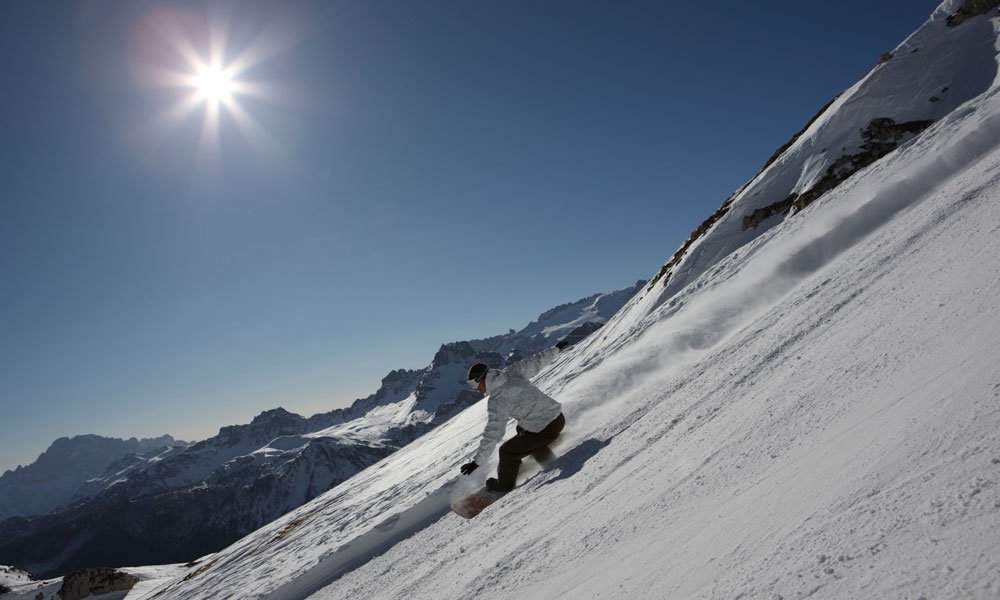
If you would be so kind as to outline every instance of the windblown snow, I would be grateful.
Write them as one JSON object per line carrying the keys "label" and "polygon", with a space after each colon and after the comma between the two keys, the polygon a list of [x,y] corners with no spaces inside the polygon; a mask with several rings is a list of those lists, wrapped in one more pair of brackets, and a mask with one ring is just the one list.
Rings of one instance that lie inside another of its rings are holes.
{"label": "windblown snow", "polygon": [[[677,268],[680,275],[635,297],[602,329],[565,353],[535,381],[566,406],[567,430],[555,449],[562,457],[545,472],[526,466],[521,486],[468,522],[449,512],[449,500],[481,484],[490,466],[469,477],[457,477],[457,467],[473,453],[486,418],[483,401],[320,497],[192,567],[186,574],[158,588],[129,594],[129,599],[268,598],[273,600],[356,598],[999,598],[1000,586],[1000,83],[997,79],[997,22],[992,11],[951,29],[944,22],[962,2],[947,0],[895,54],[834,103],[795,143],[736,196],[731,214],[708,231]],[[753,197],[809,185],[827,159],[820,149],[854,143],[859,125],[879,116],[935,122],[801,211],[747,233],[733,224],[764,202]],[[932,103],[923,95],[947,85],[950,100]]]}

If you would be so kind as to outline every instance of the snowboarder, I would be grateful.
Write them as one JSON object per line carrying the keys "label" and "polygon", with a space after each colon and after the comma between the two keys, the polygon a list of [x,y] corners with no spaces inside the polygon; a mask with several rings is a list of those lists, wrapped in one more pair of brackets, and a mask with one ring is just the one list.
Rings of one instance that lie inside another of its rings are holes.
{"label": "snowboarder", "polygon": [[477,469],[480,463],[486,461],[504,434],[508,421],[512,418],[517,420],[517,434],[500,446],[497,477],[486,479],[486,489],[492,492],[503,493],[514,488],[522,459],[530,455],[544,466],[555,458],[548,446],[557,439],[565,424],[561,404],[542,392],[529,380],[552,361],[555,355],[568,345],[564,340],[554,347],[530,357],[501,371],[490,369],[485,364],[477,363],[468,368],[468,384],[483,394],[489,393],[488,408],[488,419],[479,448],[472,461],[461,466],[461,474],[468,475]]}

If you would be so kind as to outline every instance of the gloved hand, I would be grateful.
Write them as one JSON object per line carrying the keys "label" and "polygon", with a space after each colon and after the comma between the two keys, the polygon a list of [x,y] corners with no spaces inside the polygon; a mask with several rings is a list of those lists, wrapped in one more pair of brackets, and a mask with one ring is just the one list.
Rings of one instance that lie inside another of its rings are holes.
{"label": "gloved hand", "polygon": [[464,475],[469,475],[477,469],[479,465],[474,461],[466,464],[461,467],[461,473]]}

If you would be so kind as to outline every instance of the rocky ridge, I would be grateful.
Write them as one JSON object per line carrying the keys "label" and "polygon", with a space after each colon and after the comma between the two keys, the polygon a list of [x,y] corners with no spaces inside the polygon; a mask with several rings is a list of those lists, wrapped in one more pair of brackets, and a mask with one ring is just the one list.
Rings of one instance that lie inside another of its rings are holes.
{"label": "rocky ridge", "polygon": [[[983,92],[993,81],[984,75],[993,69],[992,22],[1000,3],[996,0],[953,0],[944,2],[921,28],[890,52],[884,53],[875,66],[855,85],[837,95],[769,158],[763,169],[724,201],[718,210],[696,228],[651,281],[641,301],[657,307],[712,266],[780,222],[779,216],[787,217],[804,212],[810,204],[835,189],[854,174],[869,167],[902,146],[912,143],[927,129],[963,103]],[[961,25],[961,36],[948,31]]]}
{"label": "rocky ridge", "polygon": [[860,134],[863,140],[860,152],[842,155],[828,167],[824,176],[809,189],[801,193],[793,193],[779,202],[757,209],[743,219],[743,230],[753,229],[769,218],[777,214],[801,211],[824,194],[834,189],[841,183],[862,169],[872,164],[896,149],[905,137],[919,134],[934,122],[930,120],[920,120],[898,123],[890,117],[874,118]]}
{"label": "rocky ridge", "polygon": [[966,0],[960,8],[954,13],[947,18],[947,25],[950,27],[957,27],[969,19],[978,16],[983,15],[1000,7],[1000,1],[996,0]]}
{"label": "rocky ridge", "polygon": [[81,600],[85,598],[121,591],[131,590],[138,582],[138,578],[127,573],[108,568],[94,568],[75,571],[66,575],[58,594],[62,600]]}

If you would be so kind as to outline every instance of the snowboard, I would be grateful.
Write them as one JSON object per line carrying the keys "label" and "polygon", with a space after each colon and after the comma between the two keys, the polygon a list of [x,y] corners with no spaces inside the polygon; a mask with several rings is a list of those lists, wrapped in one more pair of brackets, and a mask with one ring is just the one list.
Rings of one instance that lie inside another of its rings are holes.
{"label": "snowboard", "polygon": [[450,504],[453,512],[464,518],[469,519],[473,518],[505,494],[505,492],[494,492],[489,490],[484,486],[478,490]]}

